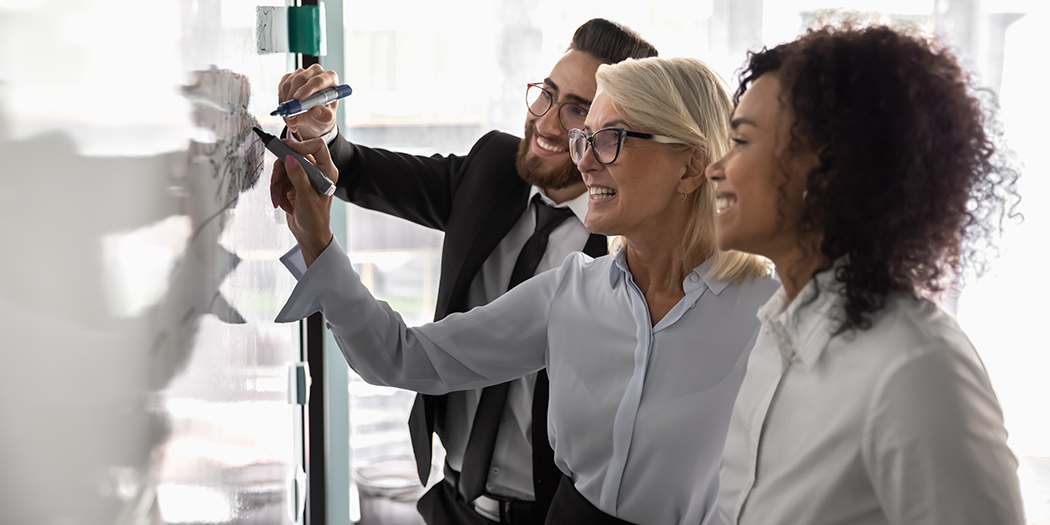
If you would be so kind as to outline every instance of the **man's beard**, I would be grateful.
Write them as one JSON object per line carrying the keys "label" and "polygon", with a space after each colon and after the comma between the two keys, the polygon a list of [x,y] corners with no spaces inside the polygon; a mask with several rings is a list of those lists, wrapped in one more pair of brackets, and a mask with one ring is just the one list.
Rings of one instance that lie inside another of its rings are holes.
{"label": "man's beard", "polygon": [[528,122],[526,126],[524,139],[520,142],[516,159],[516,166],[519,176],[525,181],[530,184],[546,190],[556,190],[563,189],[578,183],[582,182],[582,177],[576,166],[568,159],[565,164],[552,170],[545,170],[542,159],[534,155],[530,157],[529,152],[535,131],[534,122]]}

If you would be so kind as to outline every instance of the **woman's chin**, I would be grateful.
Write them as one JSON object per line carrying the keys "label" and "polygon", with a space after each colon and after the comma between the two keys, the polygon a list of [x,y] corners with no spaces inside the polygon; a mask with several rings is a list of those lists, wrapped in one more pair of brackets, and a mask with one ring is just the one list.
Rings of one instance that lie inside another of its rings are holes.
{"label": "woman's chin", "polygon": [[742,242],[738,239],[724,236],[716,236],[715,244],[719,250],[726,251],[735,251],[762,256],[766,257],[763,243],[754,243]]}
{"label": "woman's chin", "polygon": [[715,244],[719,250],[726,251],[742,251],[738,242],[729,234],[719,232],[716,230]]}
{"label": "woman's chin", "polygon": [[592,233],[601,235],[610,236],[620,235],[619,231],[613,227],[600,220],[592,220],[591,215],[589,214],[585,223],[586,228]]}

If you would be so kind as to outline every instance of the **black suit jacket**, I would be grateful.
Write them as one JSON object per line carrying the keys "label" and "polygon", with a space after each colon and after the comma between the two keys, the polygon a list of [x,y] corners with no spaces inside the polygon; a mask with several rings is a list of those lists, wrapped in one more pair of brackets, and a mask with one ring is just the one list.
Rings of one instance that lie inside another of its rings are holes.
{"label": "black suit jacket", "polygon": [[[334,163],[340,172],[335,196],[362,207],[392,215],[444,232],[439,286],[434,320],[468,309],[468,291],[484,262],[521,217],[527,207],[531,186],[519,177],[515,165],[520,138],[493,130],[478,140],[466,156],[417,156],[358,146],[338,137],[328,146]],[[417,467],[424,484],[429,474],[431,441],[437,421],[443,419],[444,396],[422,396],[424,403],[417,402],[413,410],[424,410],[426,428],[412,429],[413,447],[424,460]],[[592,234],[581,250],[595,258],[607,253],[605,236]],[[548,504],[557,482],[547,481],[536,485],[537,498]]]}

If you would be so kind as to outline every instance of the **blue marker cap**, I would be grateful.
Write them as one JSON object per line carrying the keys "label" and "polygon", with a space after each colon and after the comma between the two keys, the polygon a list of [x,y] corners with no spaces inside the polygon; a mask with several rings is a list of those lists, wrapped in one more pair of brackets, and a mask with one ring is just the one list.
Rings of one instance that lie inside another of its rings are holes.
{"label": "blue marker cap", "polygon": [[341,85],[335,86],[331,89],[335,89],[337,93],[337,99],[342,98],[348,96],[352,93],[352,89],[349,85],[343,84],[345,85]]}

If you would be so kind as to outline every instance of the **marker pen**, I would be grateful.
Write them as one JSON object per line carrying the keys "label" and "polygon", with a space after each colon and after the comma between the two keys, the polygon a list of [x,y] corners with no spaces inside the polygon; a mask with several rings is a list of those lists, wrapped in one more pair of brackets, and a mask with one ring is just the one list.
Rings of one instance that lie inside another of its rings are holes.
{"label": "marker pen", "polygon": [[330,196],[335,192],[336,188],[335,184],[314,165],[308,161],[298,153],[293,150],[277,137],[267,133],[254,126],[254,131],[260,138],[267,149],[276,155],[279,160],[283,160],[289,155],[293,156],[304,169],[314,189],[319,193],[326,196]]}
{"label": "marker pen", "polygon": [[303,113],[316,106],[329,104],[352,94],[352,88],[346,84],[323,89],[309,96],[301,101],[293,99],[280,104],[275,111],[271,112],[271,116],[290,117]]}

